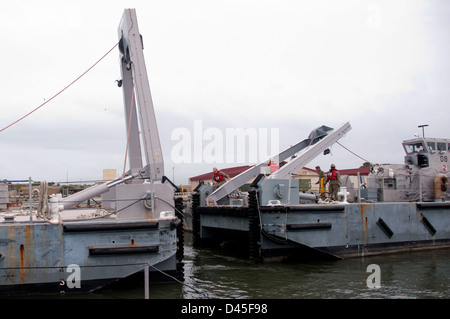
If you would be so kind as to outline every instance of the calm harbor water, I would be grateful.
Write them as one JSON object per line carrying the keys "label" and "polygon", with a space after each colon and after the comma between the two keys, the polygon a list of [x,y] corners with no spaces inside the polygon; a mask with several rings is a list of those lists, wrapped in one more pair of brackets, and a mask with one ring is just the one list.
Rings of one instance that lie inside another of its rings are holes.
{"label": "calm harbor water", "polygon": [[[226,251],[192,247],[190,234],[186,234],[184,283],[151,284],[150,289],[150,298],[181,299],[220,298],[285,299],[302,299],[309,298],[332,299],[399,298],[450,298],[450,249],[409,252],[392,255],[365,257],[334,261],[321,261],[281,264],[283,263],[256,263],[242,256],[238,256]],[[93,293],[82,298],[144,298],[144,284],[130,288],[121,288]],[[368,288],[367,278],[373,274],[367,267],[373,264],[379,265],[380,288]]]}

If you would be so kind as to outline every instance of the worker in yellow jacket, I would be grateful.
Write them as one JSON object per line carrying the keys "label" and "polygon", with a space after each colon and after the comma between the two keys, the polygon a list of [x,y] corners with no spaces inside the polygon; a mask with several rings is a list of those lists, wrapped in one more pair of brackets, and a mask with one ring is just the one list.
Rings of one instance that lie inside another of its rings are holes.
{"label": "worker in yellow jacket", "polygon": [[325,174],[323,170],[321,170],[320,166],[316,166],[315,168],[318,174],[319,174],[319,178],[318,182],[315,183],[318,184],[319,184],[319,189],[320,197],[323,199],[325,199],[325,185],[326,183],[325,178],[326,178]]}

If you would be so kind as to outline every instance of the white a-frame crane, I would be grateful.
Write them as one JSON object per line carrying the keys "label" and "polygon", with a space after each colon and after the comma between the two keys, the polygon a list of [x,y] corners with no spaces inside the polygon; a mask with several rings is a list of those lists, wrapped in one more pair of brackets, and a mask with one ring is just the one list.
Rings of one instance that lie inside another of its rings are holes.
{"label": "white a-frame crane", "polygon": [[60,203],[66,209],[95,196],[102,194],[102,207],[112,209],[117,212],[117,218],[151,218],[156,219],[161,217],[168,218],[174,218],[174,192],[176,187],[164,177],[164,163],[157,125],[155,116],[143,52],[143,41],[139,32],[136,13],[135,9],[126,9],[121,20],[118,31],[122,79],[118,81],[123,90],[123,99],[125,112],[129,171],[120,178],[116,180],[92,187],[63,199]]}
{"label": "white a-frame crane", "polygon": [[[138,28],[136,13],[134,9],[127,9],[124,13],[118,30],[119,36],[119,49],[121,53],[121,61],[122,83],[127,130],[128,142],[128,152],[131,174],[133,174],[145,167],[150,180],[155,181],[161,180],[164,175],[164,165],[158,130],[155,116],[143,52],[143,41]],[[140,125],[144,157],[147,165],[143,165],[142,161],[141,140],[139,136],[139,132],[138,117],[140,120]]]}

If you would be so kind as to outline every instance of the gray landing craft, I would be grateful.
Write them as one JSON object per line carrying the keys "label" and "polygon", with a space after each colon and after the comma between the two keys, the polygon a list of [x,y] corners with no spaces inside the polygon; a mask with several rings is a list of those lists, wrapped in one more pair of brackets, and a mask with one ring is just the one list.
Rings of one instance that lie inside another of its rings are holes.
{"label": "gray landing craft", "polygon": [[[138,28],[135,9],[126,9],[119,25],[119,45],[122,79],[118,84],[123,88],[127,131],[129,135],[128,163],[129,171],[121,178],[88,188],[65,198],[58,194],[49,196],[47,182],[41,182],[39,187],[33,189],[30,181],[30,200],[24,202],[22,207],[12,207],[8,193],[8,184],[0,184],[3,207],[0,217],[0,294],[20,294],[73,292],[77,293],[91,291],[149,269],[150,277],[168,281],[168,277],[162,276],[159,270],[176,276],[183,254],[183,244],[181,221],[176,214],[174,195],[176,188],[164,175],[164,165],[143,54],[143,44]],[[78,208],[74,207],[93,198],[100,202],[101,206]]]}
{"label": "gray landing craft", "polygon": [[[450,205],[447,184],[449,174],[447,164],[450,147],[450,139],[418,138],[403,141],[403,147],[406,153],[403,164],[374,165],[369,175],[363,178],[359,175],[356,185],[346,178],[347,183],[342,185],[340,194],[343,201],[322,201],[317,194],[306,194],[299,191],[299,181],[291,176],[316,157],[327,152],[328,147],[345,135],[352,128],[348,122],[335,130],[325,126],[313,131],[308,138],[280,153],[275,160],[288,162],[274,173],[266,171],[269,160],[253,167],[233,178],[215,191],[212,185],[200,184],[192,196],[192,224],[194,244],[198,245],[217,239],[221,241],[237,239],[247,246],[251,258],[262,261],[273,261],[294,258],[329,257],[338,259],[410,250],[448,247],[450,243]],[[240,192],[238,188],[249,181],[253,181],[249,192]]]}

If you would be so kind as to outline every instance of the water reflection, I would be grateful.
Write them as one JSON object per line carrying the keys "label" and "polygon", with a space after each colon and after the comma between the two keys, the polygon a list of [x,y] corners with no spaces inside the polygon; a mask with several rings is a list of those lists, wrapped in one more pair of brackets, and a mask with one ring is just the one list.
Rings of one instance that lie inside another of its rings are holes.
{"label": "water reflection", "polygon": [[[211,298],[367,298],[450,298],[450,257],[449,250],[435,250],[405,253],[391,255],[349,259],[337,261],[317,261],[308,263],[276,264],[259,264],[244,258],[234,257],[220,251],[187,247],[186,252],[185,283],[191,287],[183,286],[183,298],[203,298],[207,296]],[[380,266],[381,287],[377,289],[369,289],[366,281],[371,272],[366,272],[369,264],[376,264]]]}
{"label": "water reflection", "polygon": [[[184,284],[178,283],[151,284],[150,289],[150,298],[179,299],[222,298],[302,299],[307,298],[332,299],[392,298],[450,298],[450,249],[445,249],[405,253],[390,255],[348,259],[336,261],[318,261],[306,263],[291,263],[287,264],[275,263],[261,264],[222,250],[192,247],[188,233],[185,242]],[[143,283],[131,288],[107,290],[90,294],[87,298],[144,298],[144,287]],[[371,289],[367,287],[367,278],[371,273],[367,272],[367,267],[372,264],[380,265],[380,289]]]}

